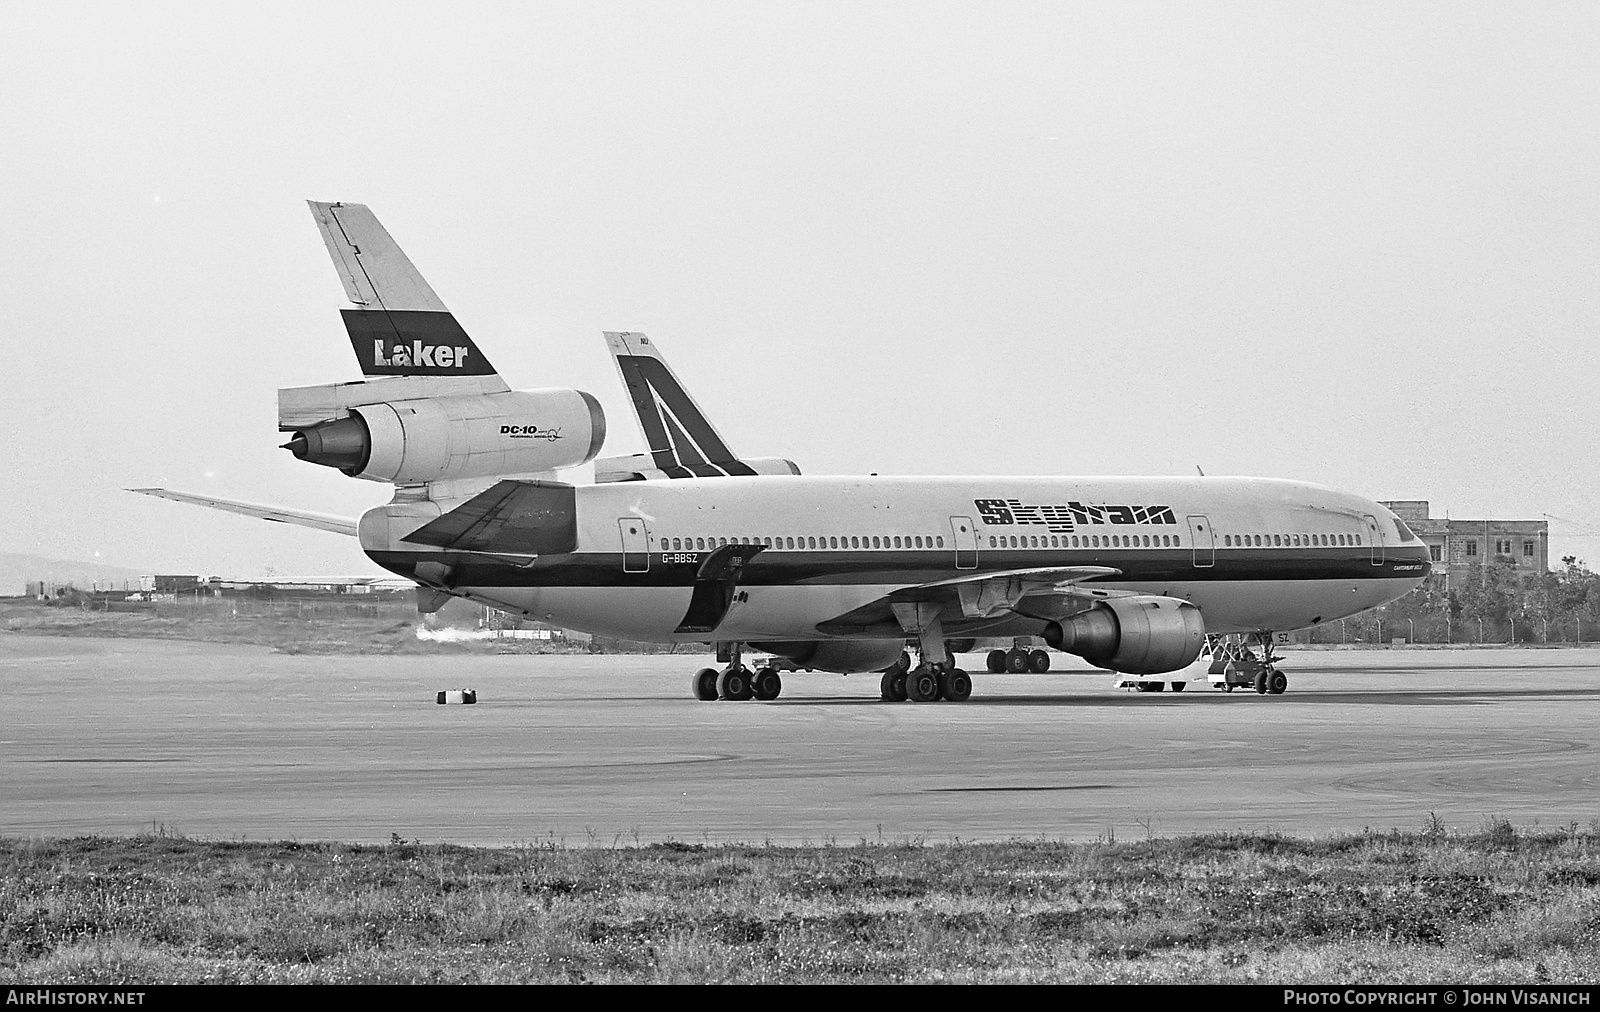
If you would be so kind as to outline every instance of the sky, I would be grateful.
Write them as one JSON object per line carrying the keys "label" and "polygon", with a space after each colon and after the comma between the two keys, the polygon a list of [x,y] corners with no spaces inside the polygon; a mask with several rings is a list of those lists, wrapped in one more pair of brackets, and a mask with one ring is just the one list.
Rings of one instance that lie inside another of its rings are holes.
{"label": "sky", "polygon": [[390,488],[294,460],[276,429],[276,389],[360,378],[338,315],[344,297],[304,200],[368,203],[513,387],[574,386],[597,395],[609,418],[608,456],[644,448],[600,333],[621,328],[649,333],[740,454],[791,457],[809,474],[1249,474],[1315,481],[1379,499],[1430,499],[1435,516],[1552,519],[1550,555],[1600,560],[1597,256],[1600,242],[1600,4],[942,3],[47,4],[0,1],[0,427],[4,426],[0,551],[232,578],[379,573],[350,539],[135,496],[122,489],[151,485],[353,516],[388,499]]}

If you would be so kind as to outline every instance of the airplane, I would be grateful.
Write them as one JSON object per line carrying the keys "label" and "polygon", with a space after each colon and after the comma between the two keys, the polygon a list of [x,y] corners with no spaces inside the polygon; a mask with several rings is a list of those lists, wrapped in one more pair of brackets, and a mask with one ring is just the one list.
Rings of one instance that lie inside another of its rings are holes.
{"label": "airplane", "polygon": [[[310,206],[352,307],[340,311],[364,380],[279,390],[279,428],[296,458],[395,487],[392,500],[354,520],[155,489],[133,490],[355,536],[373,562],[418,584],[418,610],[429,611],[454,595],[570,629],[642,641],[715,644],[722,667],[693,672],[691,690],[698,699],[776,699],[782,690],[780,664],[749,670],[742,661],[747,646],[816,670],[880,673],[880,697],[887,701],[967,700],[973,680],[952,658],[978,638],[1038,637],[1101,668],[1138,678],[1181,672],[1221,637],[1230,637],[1230,656],[1251,659],[1257,693],[1282,694],[1288,684],[1272,653],[1273,635],[1347,617],[1398,598],[1419,585],[1430,570],[1429,550],[1399,518],[1373,500],[1311,483],[1251,477],[1053,477],[801,475],[788,461],[739,461],[713,431],[691,431],[682,422],[697,410],[637,334],[614,332],[636,373],[619,366],[644,425],[649,454],[612,459],[596,472],[610,478],[581,486],[555,480],[555,472],[595,460],[606,436],[605,415],[592,395],[571,388],[512,391],[366,206],[311,201]],[[642,418],[655,410],[665,438],[652,436]]]}

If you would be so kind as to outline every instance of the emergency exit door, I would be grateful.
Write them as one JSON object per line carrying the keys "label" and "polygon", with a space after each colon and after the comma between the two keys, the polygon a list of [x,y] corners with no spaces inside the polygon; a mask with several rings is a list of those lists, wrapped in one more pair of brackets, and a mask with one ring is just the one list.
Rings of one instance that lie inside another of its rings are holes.
{"label": "emergency exit door", "polygon": [[978,544],[974,526],[970,517],[954,516],[949,518],[952,531],[955,550],[955,565],[958,570],[977,569]]}
{"label": "emergency exit door", "polygon": [[1208,518],[1202,515],[1191,515],[1187,517],[1191,533],[1194,566],[1199,569],[1214,566],[1215,539]]}
{"label": "emergency exit door", "polygon": [[623,567],[625,572],[647,572],[649,564],[648,532],[643,520],[636,517],[625,517],[618,520],[623,550]]}

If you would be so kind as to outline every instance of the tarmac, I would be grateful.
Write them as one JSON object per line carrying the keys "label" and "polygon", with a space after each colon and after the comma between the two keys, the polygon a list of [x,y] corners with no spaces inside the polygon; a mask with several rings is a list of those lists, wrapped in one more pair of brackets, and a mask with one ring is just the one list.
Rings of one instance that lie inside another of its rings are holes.
{"label": "tarmac", "polygon": [[[0,836],[39,837],[170,832],[211,839],[388,841],[392,837],[467,844],[628,844],[667,840],[854,844],[858,841],[1141,838],[1223,830],[1308,835],[1420,827],[1433,812],[1450,828],[1473,831],[1496,819],[1550,827],[1600,820],[1600,649],[1303,651],[1286,655],[1289,692],[1280,696],[1210,690],[1198,665],[1188,692],[1139,694],[1110,688],[1111,676],[1056,654],[1063,671],[1040,675],[974,675],[974,698],[962,704],[880,703],[876,675],[791,674],[776,702],[698,702],[689,695],[690,673],[710,660],[694,656],[435,655],[317,656],[198,642],[61,638],[0,633]],[[439,690],[475,688],[477,705],[437,705]],[[981,655],[963,661],[981,673]]]}

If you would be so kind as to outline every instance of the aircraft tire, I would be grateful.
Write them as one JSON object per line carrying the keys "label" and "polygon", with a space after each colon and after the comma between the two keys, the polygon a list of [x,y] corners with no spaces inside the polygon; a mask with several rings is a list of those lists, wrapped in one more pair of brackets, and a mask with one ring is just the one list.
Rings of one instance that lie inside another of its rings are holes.
{"label": "aircraft tire", "polygon": [[1020,674],[1029,672],[1029,656],[1027,651],[1020,649],[1014,649],[1006,652],[1006,672],[1013,674]]}
{"label": "aircraft tire", "polygon": [[938,679],[930,667],[920,664],[917,668],[907,673],[905,681],[906,698],[913,702],[932,702],[937,698],[939,686]]}
{"label": "aircraft tire", "polygon": [[881,697],[883,701],[892,702],[903,702],[907,700],[906,681],[907,670],[897,667],[892,667],[883,673],[881,684]]}
{"label": "aircraft tire", "polygon": [[750,672],[741,666],[725,669],[718,677],[717,685],[719,699],[744,701],[753,698],[754,694]]}
{"label": "aircraft tire", "polygon": [[692,693],[697,700],[704,701],[713,701],[718,699],[718,672],[712,668],[701,668],[692,678]]}
{"label": "aircraft tire", "polygon": [[988,652],[986,660],[986,666],[988,671],[995,674],[1004,673],[1007,668],[1007,655],[1005,650],[995,649]]}
{"label": "aircraft tire", "polygon": [[1177,692],[1183,692],[1187,683],[1182,681],[1175,681],[1171,683],[1172,691]]}
{"label": "aircraft tire", "polygon": [[777,699],[781,693],[782,687],[781,674],[772,667],[766,667],[757,672],[753,680],[753,690],[754,698],[761,701],[771,701]]}
{"label": "aircraft tire", "polygon": [[970,698],[972,687],[971,677],[965,670],[954,668],[942,674],[939,680],[943,697],[953,702],[963,702]]}
{"label": "aircraft tire", "polygon": [[1268,674],[1266,669],[1263,668],[1256,674],[1253,685],[1254,689],[1258,694],[1265,694],[1268,690]]}
{"label": "aircraft tire", "polygon": [[1045,650],[1035,649],[1028,654],[1029,662],[1029,671],[1038,674],[1046,673],[1050,670],[1051,662],[1050,656]]}
{"label": "aircraft tire", "polygon": [[1281,672],[1274,671],[1268,680],[1267,691],[1273,694],[1282,694],[1287,688],[1288,682],[1286,676]]}

